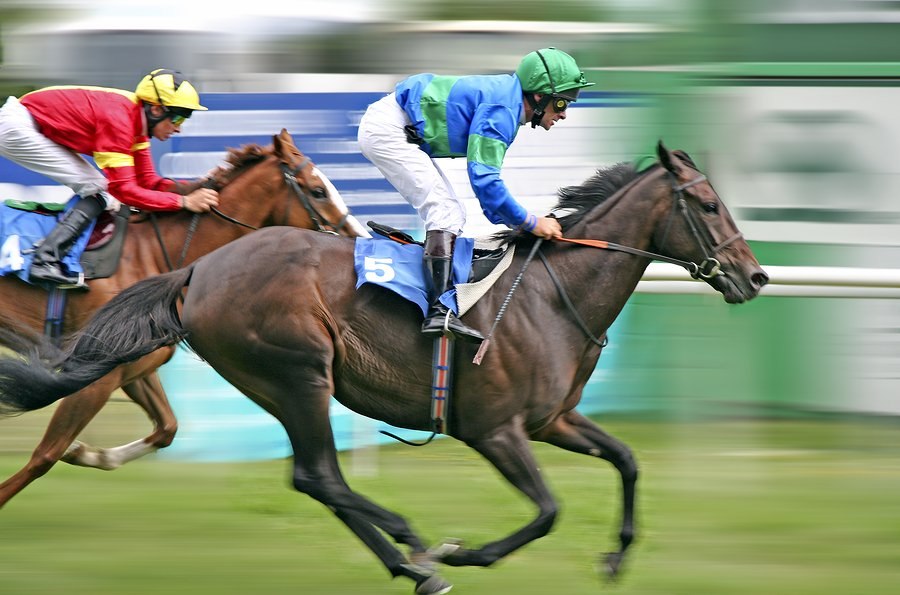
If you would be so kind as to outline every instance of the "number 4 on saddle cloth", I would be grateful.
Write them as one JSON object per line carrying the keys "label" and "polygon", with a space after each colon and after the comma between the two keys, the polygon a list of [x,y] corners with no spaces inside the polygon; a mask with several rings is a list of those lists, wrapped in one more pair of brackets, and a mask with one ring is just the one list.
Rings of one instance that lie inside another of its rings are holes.
{"label": "number 4 on saddle cloth", "polygon": [[[0,207],[0,276],[15,275],[27,282],[33,254],[33,246],[50,232],[62,214],[70,208],[80,197],[74,196],[66,205],[7,200]],[[86,279],[107,277],[114,273],[117,267],[128,213],[127,207],[123,207],[117,215],[105,211],[85,231],[78,239],[62,261],[71,273],[84,273]]]}

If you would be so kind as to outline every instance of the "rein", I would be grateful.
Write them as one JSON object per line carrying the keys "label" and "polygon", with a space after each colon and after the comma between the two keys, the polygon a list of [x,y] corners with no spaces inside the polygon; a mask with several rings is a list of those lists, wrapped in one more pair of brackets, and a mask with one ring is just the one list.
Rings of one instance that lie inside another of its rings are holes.
{"label": "rein", "polygon": [[[672,189],[677,199],[676,205],[684,217],[692,234],[696,240],[704,254],[704,259],[699,264],[603,240],[567,238],[560,238],[556,240],[595,248],[622,252],[678,265],[686,269],[692,278],[708,280],[721,274],[721,263],[713,256],[742,236],[739,231],[714,247],[707,238],[701,234],[695,216],[691,212],[684,197],[684,190],[707,180],[706,175],[701,175],[685,183],[678,185],[673,177]],[[667,236],[671,221],[671,215],[665,231]]]}
{"label": "rein", "polygon": [[[686,269],[692,278],[708,280],[721,274],[721,263],[713,256],[743,235],[739,232],[714,246],[699,232],[699,226],[684,197],[684,190],[707,180],[706,176],[702,174],[684,184],[678,184],[671,172],[672,188],[678,209],[684,217],[690,230],[704,254],[704,260],[699,264],[603,240],[570,238],[557,238],[558,241],[600,249],[616,251],[675,264]],[[577,325],[592,343],[602,350],[608,343],[608,338],[605,333],[599,338],[592,333],[565,290],[558,276],[540,248],[542,240],[538,238],[504,301],[486,338],[480,347],[473,361],[476,365],[480,364],[487,349],[488,343],[528,265],[536,254],[540,257],[565,306],[572,315]],[[674,206],[667,222],[663,243],[670,227],[675,211]]]}
{"label": "rein", "polygon": [[[345,226],[350,215],[346,213],[336,225],[332,223],[317,210],[310,200],[307,194],[296,180],[296,176],[306,167],[312,165],[311,160],[305,156],[303,161],[293,169],[283,162],[279,165],[286,183],[306,210],[317,231],[338,235],[338,231]],[[192,217],[178,263],[174,266],[166,249],[157,221],[155,213],[150,212],[150,219],[158,242],[162,250],[164,259],[169,271],[182,266],[194,234],[199,224],[200,214],[195,212]],[[218,217],[230,223],[252,230],[258,230],[259,228],[241,221],[222,212],[216,207],[211,207],[211,212]],[[200,187],[215,189],[217,184],[212,178],[207,178]],[[287,223],[292,202],[288,200],[283,224]]]}

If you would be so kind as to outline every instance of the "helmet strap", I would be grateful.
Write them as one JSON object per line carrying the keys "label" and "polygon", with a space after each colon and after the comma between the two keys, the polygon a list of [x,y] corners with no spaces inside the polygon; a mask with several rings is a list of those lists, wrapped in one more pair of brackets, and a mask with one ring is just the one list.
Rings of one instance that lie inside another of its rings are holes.
{"label": "helmet strap", "polygon": [[152,108],[154,104],[145,103],[143,107],[147,123],[147,134],[152,137],[152,133],[155,126],[169,116],[164,110],[162,116],[154,116]]}
{"label": "helmet strap", "polygon": [[533,93],[528,93],[524,96],[533,110],[533,113],[530,122],[532,129],[536,128],[540,123],[552,98],[550,94],[544,94],[539,101],[535,99]]}

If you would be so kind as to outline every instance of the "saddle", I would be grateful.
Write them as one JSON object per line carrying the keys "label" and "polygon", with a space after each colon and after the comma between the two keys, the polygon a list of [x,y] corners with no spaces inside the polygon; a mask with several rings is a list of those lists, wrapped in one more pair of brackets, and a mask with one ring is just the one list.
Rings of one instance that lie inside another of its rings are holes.
{"label": "saddle", "polygon": [[81,263],[86,279],[97,279],[111,277],[117,270],[121,257],[124,240],[131,212],[129,207],[122,205],[114,214],[106,210],[98,217],[87,243],[85,250],[81,256]]}
{"label": "saddle", "polygon": [[[425,315],[428,305],[424,288],[425,283],[422,262],[423,244],[402,231],[370,221],[368,225],[377,234],[392,241],[357,237],[354,258],[358,288],[365,283],[380,285],[417,304]],[[459,315],[463,314],[481,298],[511,264],[515,248],[498,240],[460,237],[456,241],[453,266],[453,276],[455,287],[441,296],[441,302]],[[420,446],[427,444],[439,433],[447,433],[448,415],[452,391],[454,349],[452,339],[444,335],[434,338],[432,361],[431,436],[422,442],[412,442],[392,433],[382,430],[383,434],[409,445]]]}

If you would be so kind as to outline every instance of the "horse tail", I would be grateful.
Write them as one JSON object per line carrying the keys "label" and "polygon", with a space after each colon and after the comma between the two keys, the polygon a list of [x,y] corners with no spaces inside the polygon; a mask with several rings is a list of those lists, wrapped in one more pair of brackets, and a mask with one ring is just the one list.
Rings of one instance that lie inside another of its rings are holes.
{"label": "horse tail", "polygon": [[44,407],[91,384],[122,364],[136,360],[160,348],[177,344],[188,336],[177,313],[177,303],[194,270],[192,266],[143,280],[128,288],[108,302],[93,315],[86,326],[68,340],[64,349],[57,348],[45,337],[33,338],[28,341],[6,342],[17,357],[0,357],[0,415],[12,415]]}

